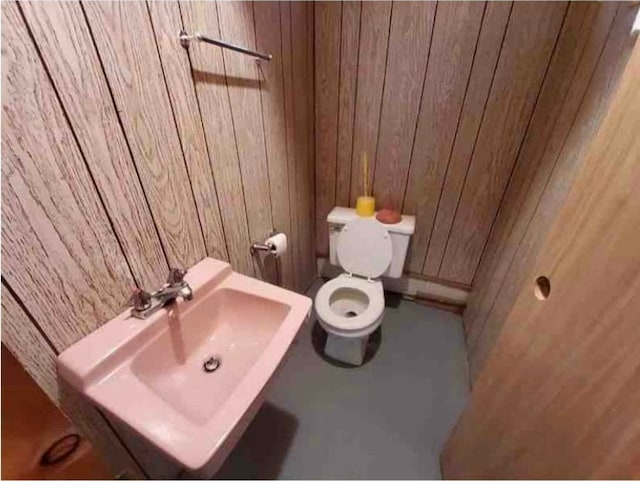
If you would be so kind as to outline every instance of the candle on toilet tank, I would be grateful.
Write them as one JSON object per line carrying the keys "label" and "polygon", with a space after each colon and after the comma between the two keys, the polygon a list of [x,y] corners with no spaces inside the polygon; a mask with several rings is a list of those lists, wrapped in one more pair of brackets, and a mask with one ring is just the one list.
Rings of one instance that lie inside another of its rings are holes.
{"label": "candle on toilet tank", "polygon": [[375,198],[370,196],[361,196],[357,198],[356,208],[356,212],[358,216],[363,217],[372,217],[375,213]]}

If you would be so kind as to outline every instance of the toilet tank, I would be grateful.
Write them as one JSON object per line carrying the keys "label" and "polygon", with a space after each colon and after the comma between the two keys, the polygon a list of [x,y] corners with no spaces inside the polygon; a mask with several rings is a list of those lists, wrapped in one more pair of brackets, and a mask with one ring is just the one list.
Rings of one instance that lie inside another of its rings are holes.
{"label": "toilet tank", "polygon": [[[381,224],[389,231],[392,243],[392,259],[390,265],[383,275],[384,277],[398,278],[402,275],[410,238],[415,229],[415,216],[402,215],[402,220],[396,224]],[[334,265],[339,266],[338,258],[336,248],[339,235],[344,225],[357,217],[355,209],[342,207],[334,207],[328,215],[327,220],[329,224],[329,234],[330,240],[329,244],[330,258],[330,263]],[[371,217],[371,222],[378,222],[375,217]]]}

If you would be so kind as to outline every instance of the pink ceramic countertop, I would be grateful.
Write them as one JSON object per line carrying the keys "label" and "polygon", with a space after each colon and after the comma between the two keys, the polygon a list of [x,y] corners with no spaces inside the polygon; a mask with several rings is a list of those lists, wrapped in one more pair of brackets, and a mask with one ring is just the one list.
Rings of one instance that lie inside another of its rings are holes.
{"label": "pink ceramic countertop", "polygon": [[[289,348],[311,307],[311,300],[306,297],[234,272],[227,263],[207,258],[190,269],[185,278],[193,290],[194,298],[189,303],[179,299],[174,306],[160,310],[147,319],[142,320],[131,317],[128,310],[107,323],[62,353],[58,360],[59,374],[103,409],[123,421],[167,454],[190,470],[195,471],[212,462],[218,453],[228,452],[230,448],[221,449],[227,440],[238,437],[234,430],[263,390]],[[202,369],[202,360],[209,354],[222,354],[222,365],[216,373],[206,374]]]}

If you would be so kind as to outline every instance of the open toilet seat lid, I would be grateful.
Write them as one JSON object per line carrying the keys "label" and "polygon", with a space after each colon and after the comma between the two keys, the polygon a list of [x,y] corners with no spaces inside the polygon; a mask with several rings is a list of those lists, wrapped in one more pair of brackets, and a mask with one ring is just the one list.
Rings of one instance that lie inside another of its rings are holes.
{"label": "open toilet seat lid", "polygon": [[392,243],[388,230],[374,218],[356,218],[345,225],[339,235],[337,246],[337,253],[339,262],[343,269],[349,273],[369,278],[378,278],[387,270],[392,258]]}

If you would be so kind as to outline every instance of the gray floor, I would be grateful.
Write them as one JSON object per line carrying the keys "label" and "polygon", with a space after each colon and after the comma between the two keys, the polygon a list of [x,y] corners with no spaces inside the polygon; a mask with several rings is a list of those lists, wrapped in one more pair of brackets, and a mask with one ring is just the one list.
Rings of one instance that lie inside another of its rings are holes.
{"label": "gray floor", "polygon": [[266,402],[218,474],[216,478],[303,478],[335,479],[340,478],[440,478],[439,453],[448,434],[468,397],[468,380],[463,333],[460,316],[407,301],[388,293],[386,315],[382,328],[382,343],[376,355],[364,366],[354,369],[338,368],[322,360],[312,348],[311,330],[314,319],[303,327],[288,359],[274,381]]}

